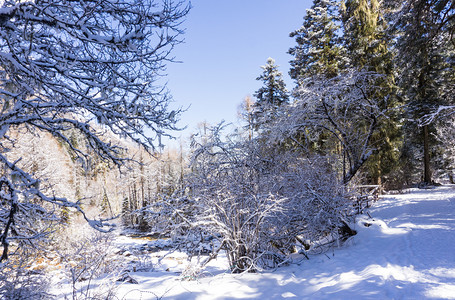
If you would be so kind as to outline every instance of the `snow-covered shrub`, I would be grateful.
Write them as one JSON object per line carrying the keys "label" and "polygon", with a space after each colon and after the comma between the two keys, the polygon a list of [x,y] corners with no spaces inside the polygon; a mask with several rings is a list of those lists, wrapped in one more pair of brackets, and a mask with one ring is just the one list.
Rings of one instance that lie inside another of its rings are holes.
{"label": "snow-covered shrub", "polygon": [[270,176],[270,185],[275,183],[273,192],[286,199],[284,213],[279,220],[282,227],[281,232],[283,232],[292,239],[297,236],[302,240],[316,241],[323,236],[330,234],[337,234],[339,228],[343,226],[348,220],[351,210],[350,202],[346,191],[346,187],[339,183],[335,172],[332,168],[331,159],[326,157],[317,156],[313,156],[309,158],[293,158],[291,154],[286,157],[282,157],[281,164],[277,166],[276,176]]}
{"label": "snow-covered shrub", "polygon": [[30,257],[23,256],[21,257],[15,257],[15,259],[0,264],[0,298],[5,300],[28,299],[50,299],[51,295],[49,292],[49,278],[40,272],[29,269],[31,262]]}
{"label": "snow-covered shrub", "polygon": [[[67,280],[71,286],[71,292],[70,294],[72,299],[111,299],[115,294],[115,284],[118,277],[122,270],[122,263],[116,260],[114,253],[116,249],[113,245],[113,234],[109,233],[102,233],[95,230],[83,223],[79,223],[69,227],[63,232],[58,244],[54,250],[59,254],[62,266]],[[103,275],[104,280],[97,280]],[[96,283],[93,281],[97,279]]]}
{"label": "snow-covered shrub", "polygon": [[158,238],[161,237],[170,238],[174,241],[184,239],[188,242],[188,238],[182,238],[189,235],[191,230],[191,221],[196,213],[195,201],[187,196],[185,193],[185,189],[179,189],[170,195],[162,194],[155,194],[153,198],[148,199],[148,205],[134,212],[136,214],[142,217],[148,225],[150,229],[149,233]]}
{"label": "snow-covered shrub", "polygon": [[[226,250],[232,272],[252,271],[264,268],[274,267],[286,260],[287,255],[295,250],[295,240],[317,240],[338,230],[344,223],[350,210],[344,187],[338,181],[336,174],[331,167],[331,160],[327,157],[302,157],[301,154],[283,150],[277,145],[270,145],[260,140],[245,140],[234,134],[223,138],[222,133],[223,125],[218,125],[211,129],[209,135],[193,140],[192,172],[188,178],[189,196],[195,200],[198,211],[192,220],[192,226],[218,239],[220,243],[218,250]],[[216,255],[217,249],[212,255]]]}

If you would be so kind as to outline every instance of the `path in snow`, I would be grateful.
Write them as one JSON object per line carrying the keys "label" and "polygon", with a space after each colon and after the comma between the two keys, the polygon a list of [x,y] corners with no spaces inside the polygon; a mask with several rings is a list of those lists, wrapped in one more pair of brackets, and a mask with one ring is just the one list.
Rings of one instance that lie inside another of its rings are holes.
{"label": "path in snow", "polygon": [[167,272],[133,273],[132,276],[138,280],[139,285],[123,285],[120,289],[121,293],[126,293],[125,299],[155,299],[155,295],[168,299],[200,300],[205,299],[386,299],[429,299],[436,298],[455,299],[455,186],[445,186],[430,190],[413,190],[409,193],[382,197],[370,211],[372,218],[360,216],[356,224],[358,233],[347,245],[325,254],[312,256],[309,261],[304,261],[300,264],[281,268],[274,272],[259,274],[243,274],[237,275],[222,273],[223,262],[219,261],[209,269],[222,274],[210,276],[194,281],[181,281],[178,275]]}

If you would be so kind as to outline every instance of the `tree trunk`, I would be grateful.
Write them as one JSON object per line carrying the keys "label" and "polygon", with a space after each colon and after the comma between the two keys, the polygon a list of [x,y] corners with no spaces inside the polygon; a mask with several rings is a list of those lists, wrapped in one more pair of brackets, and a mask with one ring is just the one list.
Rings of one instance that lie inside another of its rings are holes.
{"label": "tree trunk", "polygon": [[424,142],[424,183],[429,184],[431,184],[432,180],[431,179],[430,160],[429,145],[429,138],[428,125],[423,126]]}

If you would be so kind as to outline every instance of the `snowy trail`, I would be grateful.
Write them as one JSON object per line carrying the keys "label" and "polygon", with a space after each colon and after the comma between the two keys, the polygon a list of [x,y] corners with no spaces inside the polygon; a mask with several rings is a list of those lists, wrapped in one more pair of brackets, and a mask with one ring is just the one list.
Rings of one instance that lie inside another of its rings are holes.
{"label": "snowy trail", "polygon": [[222,273],[223,267],[221,259],[209,269],[216,275],[200,278],[196,281],[181,281],[179,277],[166,272],[136,273],[132,275],[138,280],[139,285],[124,285],[119,289],[127,295],[122,299],[156,299],[155,295],[166,299],[304,299],[455,299],[455,186],[445,186],[430,190],[414,190],[410,193],[384,197],[369,211],[373,218],[361,216],[357,222],[357,234],[345,247],[320,255],[311,256],[310,260],[279,269],[272,273],[235,275]]}

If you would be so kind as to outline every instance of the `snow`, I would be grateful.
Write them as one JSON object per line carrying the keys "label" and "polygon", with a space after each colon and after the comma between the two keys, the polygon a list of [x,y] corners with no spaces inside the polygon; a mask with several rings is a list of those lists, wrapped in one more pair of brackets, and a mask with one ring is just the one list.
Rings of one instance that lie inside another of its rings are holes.
{"label": "snow", "polygon": [[[179,252],[169,253],[163,250],[154,253],[153,269],[128,273],[139,284],[118,283],[118,299],[126,299],[298,299],[455,299],[455,186],[444,186],[425,190],[411,189],[402,194],[382,196],[369,211],[367,215],[362,215],[357,218],[355,225],[358,234],[339,247],[330,249],[326,253],[311,254],[309,261],[296,254],[291,265],[260,273],[229,274],[226,258],[222,256],[211,262],[203,272],[194,277],[195,262],[189,265],[185,255]],[[125,237],[118,237],[118,246],[133,249],[144,244],[144,240],[135,240]]]}

